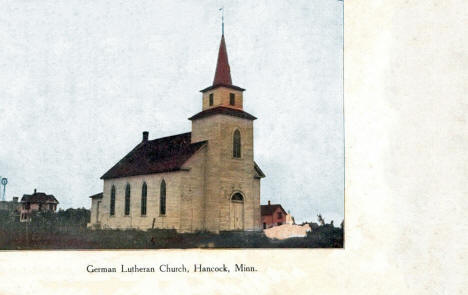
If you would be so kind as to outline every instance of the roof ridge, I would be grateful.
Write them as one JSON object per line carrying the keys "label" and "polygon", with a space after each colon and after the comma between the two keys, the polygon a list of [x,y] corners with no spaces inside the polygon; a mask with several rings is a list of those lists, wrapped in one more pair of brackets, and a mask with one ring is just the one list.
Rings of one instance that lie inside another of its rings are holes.
{"label": "roof ridge", "polygon": [[174,135],[167,136],[163,137],[150,140],[148,140],[148,142],[152,142],[160,140],[167,139],[180,136],[185,135],[191,134],[193,132],[184,132],[186,133],[182,133]]}

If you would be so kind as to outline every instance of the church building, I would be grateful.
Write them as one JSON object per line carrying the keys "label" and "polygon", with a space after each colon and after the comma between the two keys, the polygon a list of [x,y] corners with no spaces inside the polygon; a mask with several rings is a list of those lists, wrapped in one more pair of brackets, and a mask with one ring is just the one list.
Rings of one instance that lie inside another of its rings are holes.
{"label": "church building", "polygon": [[89,227],[123,229],[135,228],[144,230],[153,228],[174,229],[180,232],[208,231],[213,232],[236,230],[235,231],[262,230],[260,203],[260,179],[266,177],[254,160],[253,121],[257,118],[243,110],[243,88],[233,85],[231,77],[224,35],[222,34],[213,84],[202,90],[202,111],[190,117],[192,128],[191,132],[150,140],[148,131],[143,132],[142,140],[125,156],[102,176],[103,182],[103,192],[92,196],[91,217]]}

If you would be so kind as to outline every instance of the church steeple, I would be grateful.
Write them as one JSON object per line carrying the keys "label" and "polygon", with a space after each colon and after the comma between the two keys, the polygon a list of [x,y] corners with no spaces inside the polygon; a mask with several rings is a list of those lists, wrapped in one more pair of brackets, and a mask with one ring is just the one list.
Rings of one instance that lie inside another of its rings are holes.
{"label": "church steeple", "polygon": [[[203,95],[202,100],[202,111],[215,109],[219,110],[227,108],[242,111],[243,107],[243,88],[233,85],[230,70],[224,32],[224,15],[223,13],[222,22],[222,30],[221,39],[219,47],[215,73],[212,85],[202,90]],[[219,9],[224,12],[223,8]]]}
{"label": "church steeple", "polygon": [[213,90],[220,87],[224,87],[243,92],[245,89],[232,84],[230,69],[224,33],[223,35],[222,33],[219,48],[217,61],[214,79],[212,85],[200,91],[205,94],[208,91]]}
{"label": "church steeple", "polygon": [[229,65],[227,52],[224,34],[223,34],[221,38],[220,46],[219,49],[217,62],[215,75],[213,83],[213,86],[220,85],[228,85],[232,86],[232,81],[230,71],[230,67]]}

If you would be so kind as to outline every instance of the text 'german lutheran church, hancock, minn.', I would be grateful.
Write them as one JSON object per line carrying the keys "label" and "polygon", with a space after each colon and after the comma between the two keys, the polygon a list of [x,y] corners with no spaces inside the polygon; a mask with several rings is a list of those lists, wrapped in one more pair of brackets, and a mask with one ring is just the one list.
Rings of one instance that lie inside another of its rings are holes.
{"label": "text 'german lutheran church, hancock, minn.'", "polygon": [[214,232],[233,230],[261,230],[260,193],[260,181],[265,175],[254,161],[253,140],[253,122],[256,118],[243,110],[243,88],[232,84],[224,35],[222,35],[213,85],[202,90],[202,111],[189,118],[192,123],[192,131],[185,133],[149,141],[148,132],[143,132],[143,137],[140,143],[100,178],[104,181],[103,192],[92,196],[91,217],[90,228],[149,229],[155,228],[175,229],[179,232],[207,231]]}

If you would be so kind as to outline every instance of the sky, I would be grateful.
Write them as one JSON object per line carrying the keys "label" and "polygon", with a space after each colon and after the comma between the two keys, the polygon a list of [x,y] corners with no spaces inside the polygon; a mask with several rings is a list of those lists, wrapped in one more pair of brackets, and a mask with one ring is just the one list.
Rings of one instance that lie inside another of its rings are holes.
{"label": "sky", "polygon": [[200,90],[212,84],[221,32],[221,16],[218,8],[225,6],[225,35],[233,84],[244,88],[244,110],[258,118],[254,123],[254,158],[266,175],[261,184],[261,203],[279,203],[294,216],[297,222],[316,221],[319,213],[338,224],[343,220],[344,210],[343,52],[343,2],[334,0],[260,1],[68,1],[0,1],[0,16],[0,175],[7,178],[6,199],[32,193],[34,189],[55,195],[60,203],[59,208],[91,207],[89,196],[102,191],[102,175],[141,141],[141,132],[147,130],[152,139],[191,131],[191,122],[186,119],[202,110]]}

